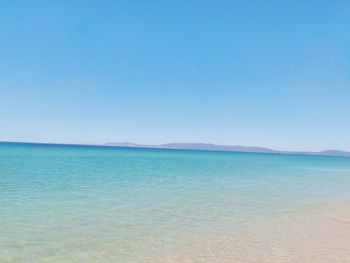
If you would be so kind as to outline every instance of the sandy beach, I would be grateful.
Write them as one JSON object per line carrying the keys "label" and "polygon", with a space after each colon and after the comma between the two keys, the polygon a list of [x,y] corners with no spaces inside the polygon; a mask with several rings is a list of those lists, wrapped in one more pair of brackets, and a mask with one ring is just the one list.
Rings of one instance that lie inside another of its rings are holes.
{"label": "sandy beach", "polygon": [[350,204],[323,204],[310,207],[302,207],[281,218],[270,220],[256,227],[250,228],[230,236],[225,234],[219,237],[214,237],[209,240],[195,242],[172,250],[169,254],[160,256],[158,262],[166,262],[170,263],[181,262],[187,263],[208,262],[242,262],[246,263],[257,262],[262,263],[293,262],[327,263],[332,262],[350,262]]}

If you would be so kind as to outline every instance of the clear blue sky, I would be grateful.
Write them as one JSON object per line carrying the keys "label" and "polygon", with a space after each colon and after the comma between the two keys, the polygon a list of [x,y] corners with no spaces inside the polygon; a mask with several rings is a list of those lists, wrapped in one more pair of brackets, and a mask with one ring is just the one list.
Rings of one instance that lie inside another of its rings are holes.
{"label": "clear blue sky", "polygon": [[140,143],[191,142],[252,145],[295,150],[315,150],[330,148],[350,149],[350,1],[204,1],[102,1],[35,1],[2,0],[0,7],[0,140],[70,143],[97,143],[127,141]]}

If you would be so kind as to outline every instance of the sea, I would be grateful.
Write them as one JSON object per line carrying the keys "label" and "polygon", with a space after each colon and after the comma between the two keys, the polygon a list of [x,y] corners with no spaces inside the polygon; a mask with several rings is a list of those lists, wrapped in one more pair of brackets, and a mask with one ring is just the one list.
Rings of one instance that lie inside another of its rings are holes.
{"label": "sea", "polygon": [[[350,158],[343,157],[325,156],[184,150],[48,144],[22,143],[5,143],[0,143],[0,263],[115,262],[170,262],[173,254],[189,253],[181,262],[201,262],[199,258],[191,258],[189,247],[223,236],[235,238],[231,248],[250,254],[248,245],[238,241],[242,232],[284,216],[319,205],[350,201]],[[230,259],[226,262],[241,262]]]}

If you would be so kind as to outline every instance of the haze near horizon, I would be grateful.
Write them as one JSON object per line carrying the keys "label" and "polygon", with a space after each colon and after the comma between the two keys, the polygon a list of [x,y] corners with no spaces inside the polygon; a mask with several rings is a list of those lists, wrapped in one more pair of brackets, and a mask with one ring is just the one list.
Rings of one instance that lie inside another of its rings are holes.
{"label": "haze near horizon", "polygon": [[143,144],[159,144],[173,142],[198,142],[231,145],[261,146],[275,149],[315,151],[330,149],[350,150],[350,102],[350,46],[349,19],[350,3],[346,1],[329,2],[321,1],[255,1],[251,2],[237,1],[178,1],[173,3],[157,1],[151,3],[108,1],[96,3],[84,1],[63,1],[55,2],[14,0],[0,2],[0,75],[0,141],[21,141],[63,143],[98,143],[128,141]]}

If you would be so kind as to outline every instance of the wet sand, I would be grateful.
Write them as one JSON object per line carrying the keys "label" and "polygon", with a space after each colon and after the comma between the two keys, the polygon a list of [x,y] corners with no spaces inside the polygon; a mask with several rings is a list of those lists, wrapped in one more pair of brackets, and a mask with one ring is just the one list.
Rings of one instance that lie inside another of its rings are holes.
{"label": "wet sand", "polygon": [[258,226],[248,228],[238,233],[230,234],[224,234],[205,240],[198,240],[186,245],[182,244],[169,251],[167,255],[159,255],[159,261],[151,260],[154,262],[173,263],[177,262],[188,263],[192,263],[203,262],[207,263],[244,262],[274,263],[287,262],[306,262],[321,263],[350,262],[350,204],[324,204],[300,208],[292,211],[288,214],[276,219],[272,219]]}

